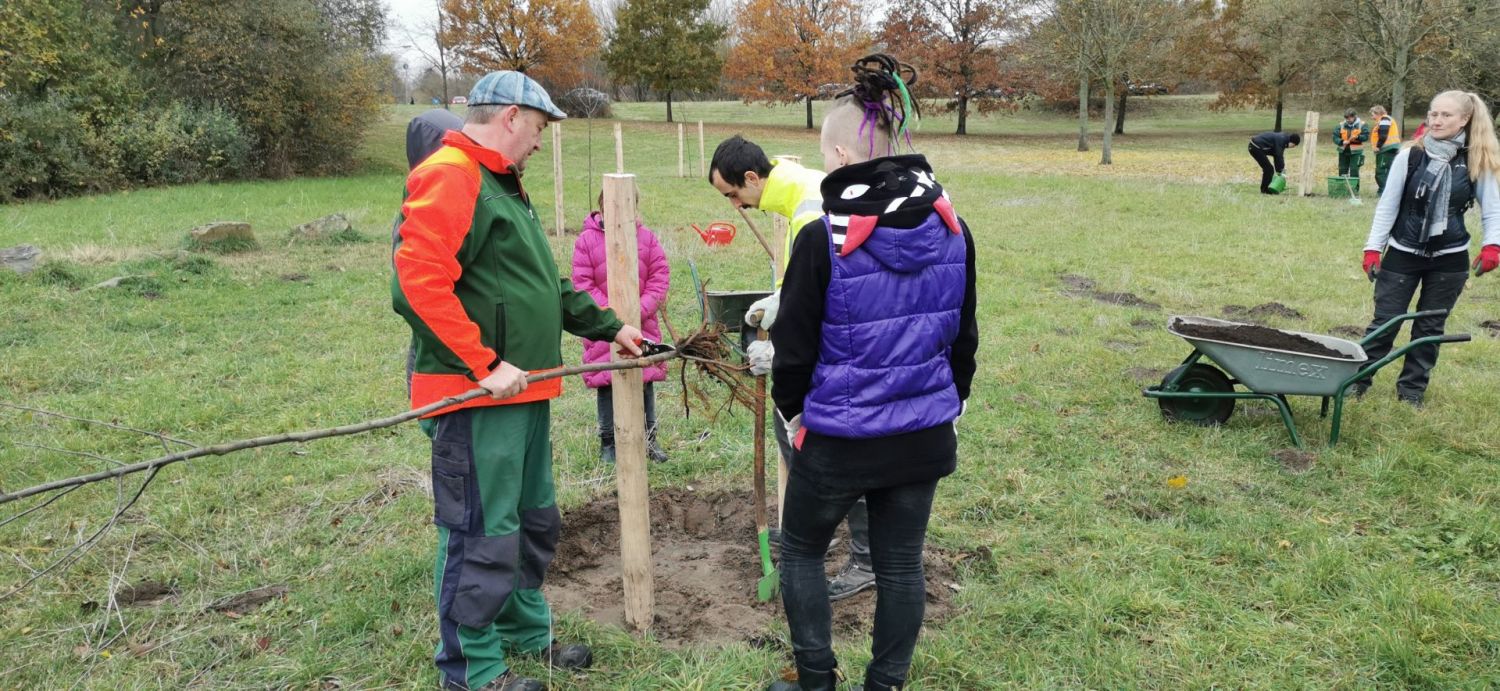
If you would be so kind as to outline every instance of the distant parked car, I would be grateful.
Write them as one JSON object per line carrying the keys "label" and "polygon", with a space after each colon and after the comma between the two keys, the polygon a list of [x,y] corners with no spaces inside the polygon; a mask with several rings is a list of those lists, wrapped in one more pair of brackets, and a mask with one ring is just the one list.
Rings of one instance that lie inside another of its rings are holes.
{"label": "distant parked car", "polygon": [[1130,81],[1128,84],[1128,93],[1131,95],[1162,95],[1167,94],[1171,91],[1166,86],[1153,82],[1148,82]]}
{"label": "distant parked car", "polygon": [[453,105],[467,105],[467,98],[464,96],[453,96],[450,102]]}

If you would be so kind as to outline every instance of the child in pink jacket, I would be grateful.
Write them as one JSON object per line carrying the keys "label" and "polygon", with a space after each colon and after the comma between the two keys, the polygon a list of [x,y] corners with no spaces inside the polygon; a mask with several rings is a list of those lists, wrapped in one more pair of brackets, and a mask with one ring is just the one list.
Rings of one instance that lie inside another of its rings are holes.
{"label": "child in pink jacket", "polygon": [[[646,339],[661,342],[661,335],[657,312],[664,302],[670,284],[670,268],[663,249],[655,234],[636,219],[642,333]],[[594,211],[586,218],[575,246],[572,265],[572,280],[576,289],[588,292],[600,306],[608,306],[606,245],[601,211]],[[610,371],[582,374],[586,386],[597,390],[597,411],[601,444],[600,461],[611,464],[615,462],[614,425]],[[652,461],[663,462],[669,459],[657,441],[653,383],[666,379],[666,363],[659,363],[643,370],[645,415],[648,438],[648,456]],[[587,364],[610,361],[610,343],[584,339],[584,360]]]}

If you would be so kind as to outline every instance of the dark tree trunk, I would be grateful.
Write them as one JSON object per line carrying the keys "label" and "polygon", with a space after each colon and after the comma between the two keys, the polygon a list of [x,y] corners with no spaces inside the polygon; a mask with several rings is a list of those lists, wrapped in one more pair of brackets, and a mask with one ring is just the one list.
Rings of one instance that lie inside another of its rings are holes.
{"label": "dark tree trunk", "polygon": [[958,101],[958,105],[957,112],[958,114],[956,135],[966,135],[967,131],[966,127],[967,121],[967,107],[969,102],[969,98],[967,94],[960,94]]}
{"label": "dark tree trunk", "polygon": [[1278,87],[1277,91],[1276,108],[1274,132],[1281,132],[1283,124],[1283,113],[1284,103],[1281,89]]}
{"label": "dark tree trunk", "polygon": [[1087,138],[1089,80],[1086,74],[1079,78],[1078,96],[1079,104],[1079,132],[1077,146],[1077,151],[1082,152],[1089,150]]}
{"label": "dark tree trunk", "polygon": [[667,123],[674,122],[673,118],[672,101],[673,91],[669,88],[666,92]]}
{"label": "dark tree trunk", "polygon": [[806,129],[814,129],[813,118],[813,96],[809,95],[806,99]]}
{"label": "dark tree trunk", "polygon": [[1124,127],[1126,116],[1126,110],[1128,90],[1128,81],[1126,85],[1122,88],[1118,99],[1114,131],[1115,134],[1124,134]]}

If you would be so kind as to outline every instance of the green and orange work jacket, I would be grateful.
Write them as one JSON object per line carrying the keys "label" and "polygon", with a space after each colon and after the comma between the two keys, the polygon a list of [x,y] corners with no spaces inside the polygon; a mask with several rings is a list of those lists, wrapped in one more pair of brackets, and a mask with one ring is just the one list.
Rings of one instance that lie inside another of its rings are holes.
{"label": "green and orange work jacket", "polygon": [[[407,180],[394,256],[393,307],[412,327],[411,405],[415,409],[471,390],[503,361],[532,373],[561,367],[561,331],[596,340],[612,340],[623,324],[611,310],[600,308],[587,293],[575,290],[570,280],[561,277],[541,226],[512,162],[496,151],[481,146],[459,131],[446,132],[442,147],[412,170]],[[562,393],[562,378],[534,383],[519,395],[499,401],[485,396],[435,413],[440,414],[461,408],[522,403],[554,398]]]}

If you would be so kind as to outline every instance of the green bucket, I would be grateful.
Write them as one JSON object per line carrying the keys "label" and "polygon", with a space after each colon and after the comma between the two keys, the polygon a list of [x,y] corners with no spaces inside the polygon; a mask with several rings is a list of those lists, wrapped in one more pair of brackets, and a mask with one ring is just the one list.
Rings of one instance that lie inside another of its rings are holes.
{"label": "green bucket", "polygon": [[1360,179],[1356,177],[1344,176],[1331,176],[1327,178],[1328,194],[1330,198],[1343,198],[1358,197],[1360,189]]}
{"label": "green bucket", "polygon": [[1287,184],[1286,177],[1280,173],[1275,173],[1269,185],[1269,189],[1276,194],[1280,194],[1285,191]]}

